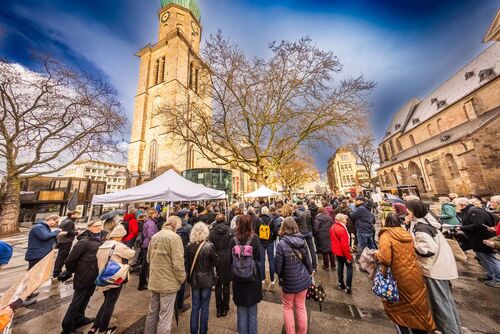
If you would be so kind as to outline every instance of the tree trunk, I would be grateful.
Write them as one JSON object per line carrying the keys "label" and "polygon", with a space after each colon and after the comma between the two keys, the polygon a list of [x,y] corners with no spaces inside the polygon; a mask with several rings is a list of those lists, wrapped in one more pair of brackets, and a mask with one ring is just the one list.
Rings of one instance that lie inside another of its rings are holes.
{"label": "tree trunk", "polygon": [[18,177],[7,177],[6,183],[7,181],[5,200],[2,204],[2,213],[0,216],[0,236],[12,234],[19,232],[19,225],[20,203],[20,181]]}

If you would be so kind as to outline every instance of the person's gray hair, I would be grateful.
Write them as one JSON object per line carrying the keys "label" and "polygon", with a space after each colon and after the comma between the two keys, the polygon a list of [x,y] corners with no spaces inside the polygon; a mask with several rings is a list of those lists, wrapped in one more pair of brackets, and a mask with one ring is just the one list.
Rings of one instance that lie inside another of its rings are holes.
{"label": "person's gray hair", "polygon": [[439,197],[439,203],[443,204],[448,203],[451,201],[449,197]]}
{"label": "person's gray hair", "polygon": [[494,195],[496,196],[492,196],[490,200],[492,202],[494,202],[500,204],[500,195]]}
{"label": "person's gray hair", "polygon": [[50,215],[46,217],[45,217],[44,221],[55,220],[59,219],[60,218],[59,215],[53,214]]}
{"label": "person's gray hair", "polygon": [[255,213],[255,208],[253,206],[249,206],[251,207],[248,207],[247,212],[249,214]]}
{"label": "person's gray hair", "polygon": [[463,206],[467,206],[471,204],[472,204],[470,200],[468,198],[462,197],[460,197],[455,199],[455,204],[458,205]]}
{"label": "person's gray hair", "polygon": [[343,214],[340,213],[335,216],[335,220],[338,221],[347,222],[348,218],[348,216],[344,214]]}
{"label": "person's gray hair", "polygon": [[267,206],[263,206],[260,210],[261,214],[267,214],[265,215],[269,214],[269,210]]}
{"label": "person's gray hair", "polygon": [[208,227],[205,223],[201,222],[197,222],[192,229],[190,236],[190,241],[191,243],[195,243],[202,242],[207,240],[209,236],[209,229]]}

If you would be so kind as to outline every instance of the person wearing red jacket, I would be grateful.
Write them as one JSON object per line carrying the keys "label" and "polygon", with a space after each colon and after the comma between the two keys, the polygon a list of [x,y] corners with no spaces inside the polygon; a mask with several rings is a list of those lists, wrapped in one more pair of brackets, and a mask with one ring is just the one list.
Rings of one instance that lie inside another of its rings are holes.
{"label": "person wearing red jacket", "polygon": [[130,248],[133,248],[136,239],[139,233],[139,227],[138,222],[133,213],[129,213],[124,216],[124,221],[128,225],[126,230],[128,231],[127,235],[126,236],[122,238],[122,242]]}
{"label": "person wearing red jacket", "polygon": [[[345,290],[347,294],[350,294],[352,290],[352,278],[353,274],[352,257],[349,246],[350,241],[350,237],[346,226],[348,218],[345,214],[337,214],[335,217],[336,223],[331,227],[330,234],[332,251],[337,259],[337,272],[339,284],[339,289]],[[344,266],[346,267],[347,275],[345,285],[344,282]]]}

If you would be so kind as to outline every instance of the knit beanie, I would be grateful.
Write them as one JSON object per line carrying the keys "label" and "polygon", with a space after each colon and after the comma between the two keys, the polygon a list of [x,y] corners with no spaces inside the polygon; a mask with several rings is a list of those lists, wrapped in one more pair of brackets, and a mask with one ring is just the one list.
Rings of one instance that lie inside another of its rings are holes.
{"label": "knit beanie", "polygon": [[122,224],[118,224],[112,231],[109,236],[110,239],[115,238],[121,238],[127,235],[127,233],[123,225]]}

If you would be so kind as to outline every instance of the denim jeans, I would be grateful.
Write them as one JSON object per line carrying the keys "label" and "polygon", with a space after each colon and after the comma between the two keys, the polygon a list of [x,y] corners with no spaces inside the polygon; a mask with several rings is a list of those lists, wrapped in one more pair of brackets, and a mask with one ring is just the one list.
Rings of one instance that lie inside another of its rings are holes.
{"label": "denim jeans", "polygon": [[238,334],[257,334],[257,315],[258,313],[257,308],[257,304],[248,307],[238,306],[237,309],[237,320]]}
{"label": "denim jeans", "polygon": [[260,244],[260,268],[261,276],[262,280],[265,280],[266,274],[265,266],[266,252],[267,254],[270,271],[270,280],[273,281],[274,279],[275,270],[274,257],[274,242],[270,243],[272,244],[266,245]]}
{"label": "denim jeans", "polygon": [[433,315],[434,320],[437,328],[440,332],[448,334],[461,334],[461,323],[457,308],[451,290],[451,285],[449,280],[440,280],[424,277],[426,283],[428,295],[428,299]]}
{"label": "denim jeans", "polygon": [[337,256],[337,270],[338,280],[339,284],[343,286],[344,284],[344,266],[346,267],[347,273],[346,281],[345,285],[349,288],[352,288],[352,282],[353,272],[352,261],[351,263],[347,263],[347,257]]}
{"label": "denim jeans", "polygon": [[198,289],[192,288],[192,310],[191,314],[190,323],[191,334],[206,334],[208,331],[209,311],[209,307],[211,294],[211,288],[203,289]]}
{"label": "denim jeans", "polygon": [[475,252],[480,261],[480,264],[485,268],[487,272],[487,276],[491,278],[494,282],[499,283],[500,283],[500,261],[496,258],[494,253]]}
{"label": "denim jeans", "polygon": [[358,232],[357,234],[358,244],[358,253],[360,257],[365,247],[367,247],[370,249],[376,249],[376,246],[373,238],[373,234],[371,233],[362,233]]}

